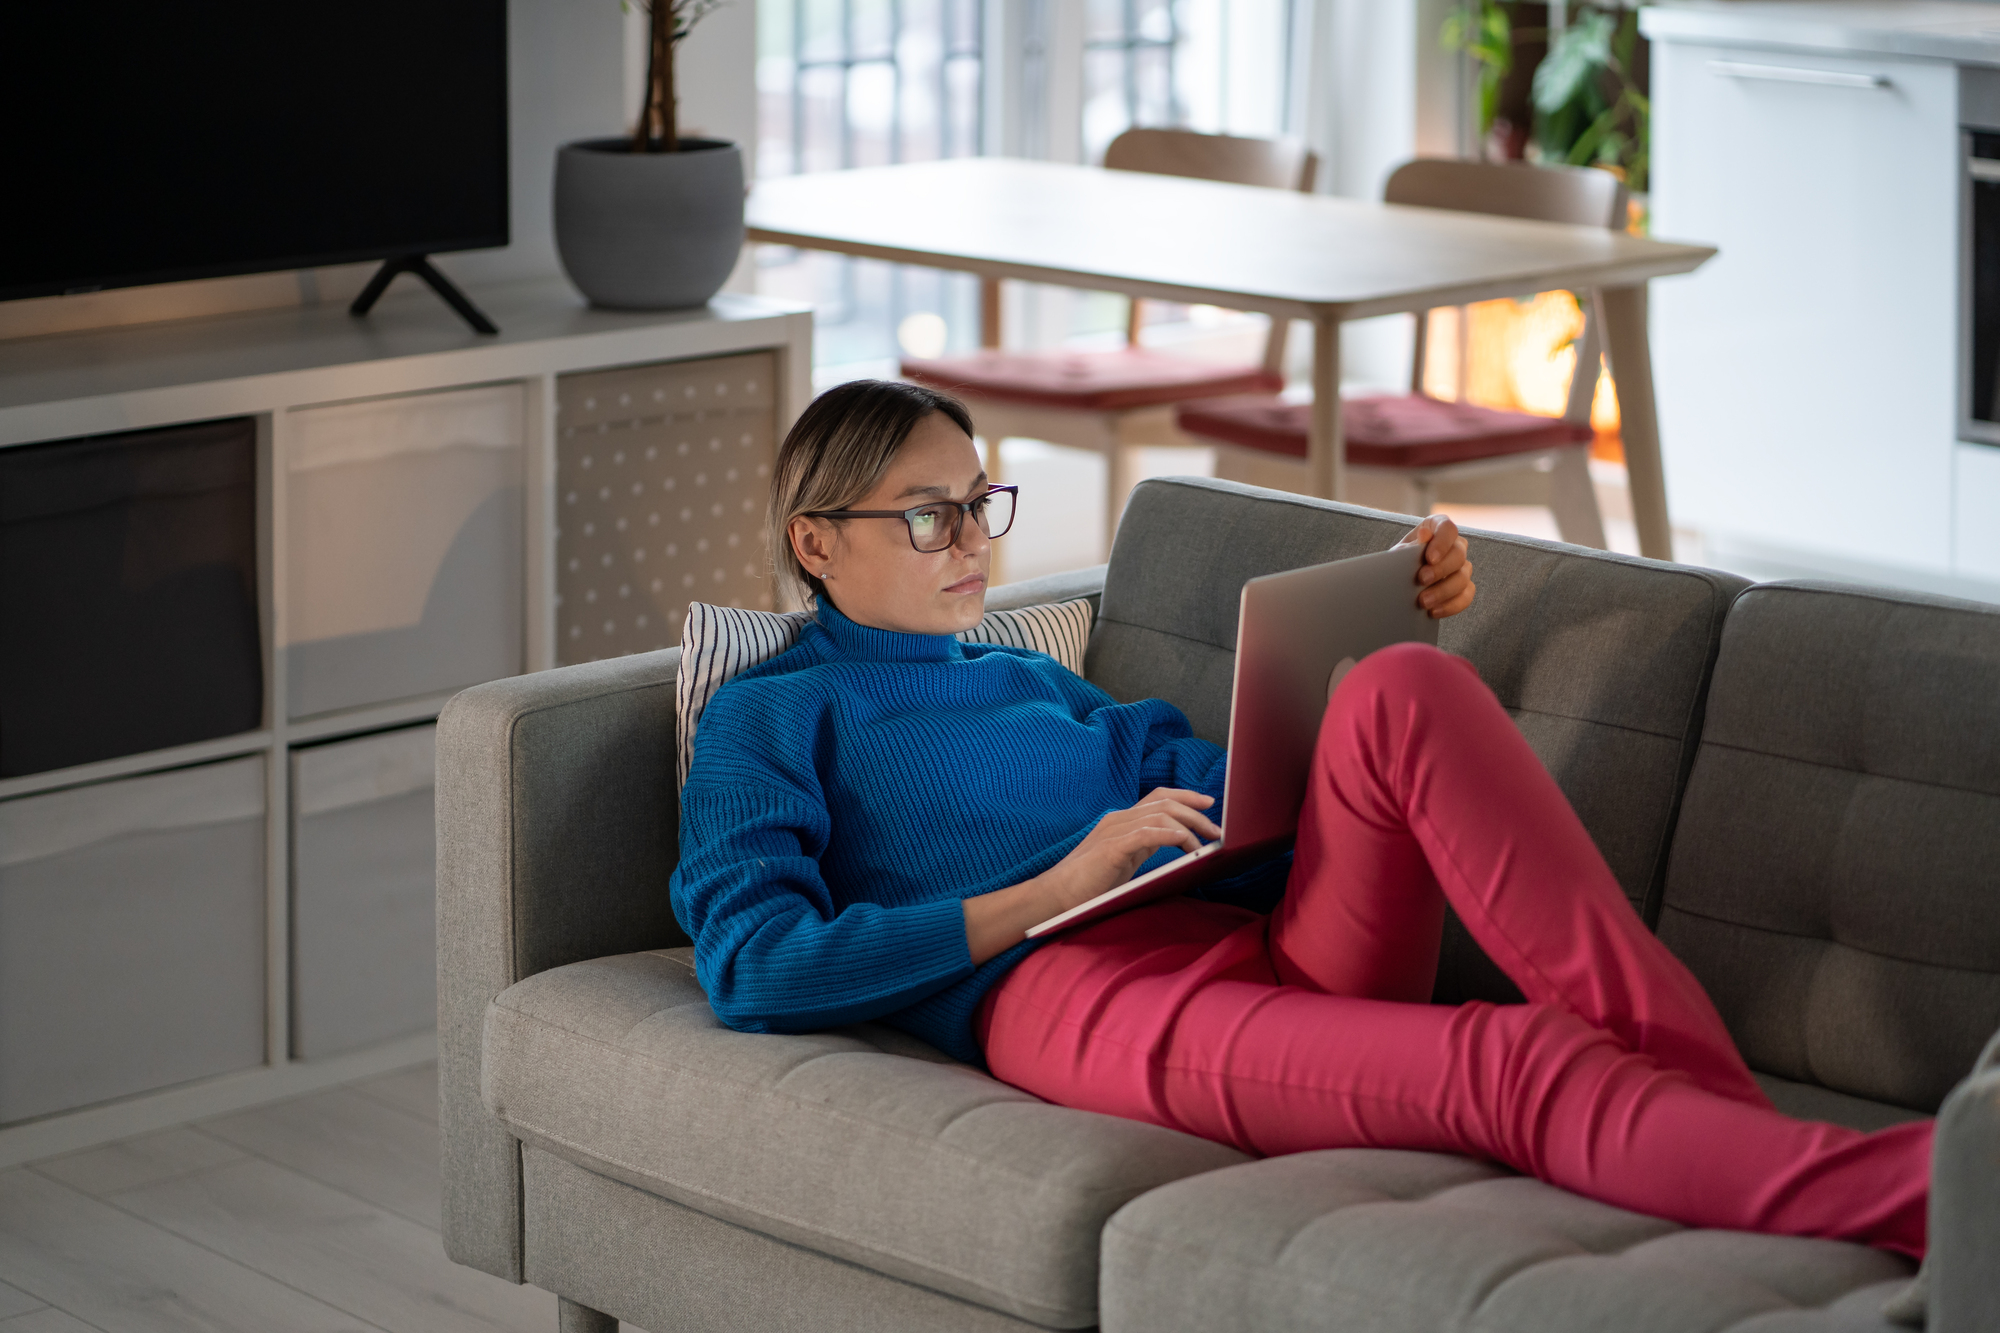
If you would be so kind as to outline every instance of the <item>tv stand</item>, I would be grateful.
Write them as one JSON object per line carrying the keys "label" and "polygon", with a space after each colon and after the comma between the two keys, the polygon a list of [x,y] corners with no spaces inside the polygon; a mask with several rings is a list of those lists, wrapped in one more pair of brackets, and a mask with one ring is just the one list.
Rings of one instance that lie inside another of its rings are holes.
{"label": "tv stand", "polygon": [[350,315],[365,316],[394,278],[400,273],[409,272],[421,278],[477,333],[496,336],[500,331],[424,254],[386,258],[350,307]]}
{"label": "tv stand", "polygon": [[[553,275],[466,291],[503,332],[476,337],[431,294],[392,286],[363,321],[339,301],[0,341],[0,455],[15,447],[246,416],[257,418],[256,543],[264,714],[257,729],[0,780],[0,807],[57,796],[65,831],[46,848],[17,849],[0,830],[0,862],[36,859],[0,868],[0,960],[48,954],[36,971],[0,967],[0,1091],[0,1170],[434,1060],[435,1035],[379,1036],[434,968],[427,955],[314,925],[322,852],[358,857],[343,839],[383,853],[345,881],[369,911],[405,887],[428,893],[424,798],[388,794],[322,813],[313,756],[352,755],[352,772],[427,775],[420,762],[359,763],[371,745],[416,745],[458,683],[507,664],[421,680],[401,677],[330,703],[304,696],[313,645],[384,630],[380,655],[346,658],[368,669],[411,666],[483,625],[516,671],[631,651],[637,611],[729,597],[761,540],[756,515],[739,507],[811,393],[812,318],[806,307],[727,292],[691,310],[623,311],[591,307],[565,279]],[[117,911],[164,895],[214,950],[196,958],[144,945],[145,915]],[[28,1077],[53,1059],[89,1073],[49,1093],[35,1119],[9,1114]],[[43,938],[81,893],[106,903],[112,936]],[[80,1016],[64,1005],[100,974],[90,960],[115,947],[130,981]],[[315,1015],[355,1018],[351,1046],[315,1045]],[[513,406],[452,410],[458,394],[498,390]],[[710,506],[733,494],[732,516],[692,512],[695,474]],[[366,977],[369,992],[310,987],[317,976]],[[118,868],[155,845],[173,853],[128,875]],[[606,487],[617,474],[619,491],[565,499],[585,476]],[[143,1047],[118,1034],[134,1010],[148,1020]],[[379,545],[386,560],[361,568],[346,557]],[[670,642],[679,630],[657,612],[649,629]],[[321,443],[366,440],[370,448],[329,453]],[[8,560],[27,529],[8,524]],[[20,805],[10,828],[44,817]],[[24,917],[16,884],[35,886]],[[741,367],[764,364],[753,390]]]}

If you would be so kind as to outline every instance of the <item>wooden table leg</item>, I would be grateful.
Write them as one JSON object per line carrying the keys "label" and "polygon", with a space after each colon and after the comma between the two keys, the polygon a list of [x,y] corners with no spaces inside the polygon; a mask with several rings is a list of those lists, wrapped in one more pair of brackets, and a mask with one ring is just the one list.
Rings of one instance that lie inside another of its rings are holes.
{"label": "wooden table leg", "polygon": [[1109,559],[1116,532],[1132,487],[1129,448],[1122,442],[1115,419],[1106,421],[1104,429],[1109,440],[1105,452],[1105,489],[1103,526],[1105,559]]}
{"label": "wooden table leg", "polygon": [[1345,498],[1345,465],[1341,418],[1340,320],[1331,317],[1319,317],[1313,322],[1313,398],[1307,461],[1310,493],[1325,498],[1340,500]]}
{"label": "wooden table leg", "polygon": [[[980,304],[981,348],[998,349],[1003,345],[1002,280],[983,277],[980,281]],[[1004,479],[1001,440],[990,434],[985,436],[986,449],[985,468],[989,484],[1000,484]],[[1003,540],[993,543],[990,549],[988,575],[989,587],[998,587],[1003,581]]]}
{"label": "wooden table leg", "polygon": [[1648,557],[1671,561],[1673,553],[1649,347],[1647,288],[1643,285],[1600,289],[1595,296],[1620,410],[1620,428],[1641,554]]}
{"label": "wooden table leg", "polygon": [[1002,282],[996,278],[982,278],[980,284],[981,348],[999,349],[1003,344]]}

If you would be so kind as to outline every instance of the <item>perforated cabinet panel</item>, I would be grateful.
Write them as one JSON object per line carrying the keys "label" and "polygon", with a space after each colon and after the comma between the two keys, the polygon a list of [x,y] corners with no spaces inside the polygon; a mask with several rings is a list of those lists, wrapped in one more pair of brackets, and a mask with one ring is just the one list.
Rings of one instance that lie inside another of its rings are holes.
{"label": "perforated cabinet panel", "polygon": [[776,357],[768,352],[560,376],[557,397],[557,655],[563,665],[674,646],[689,601],[770,609],[773,591],[763,532],[770,471],[775,455]]}

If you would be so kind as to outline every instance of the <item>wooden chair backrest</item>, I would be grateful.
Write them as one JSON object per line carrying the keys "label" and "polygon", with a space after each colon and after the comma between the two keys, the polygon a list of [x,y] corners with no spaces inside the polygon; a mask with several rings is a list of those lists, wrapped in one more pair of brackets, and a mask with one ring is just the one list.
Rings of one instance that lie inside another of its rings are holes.
{"label": "wooden chair backrest", "polygon": [[[1103,165],[1110,169],[1152,173],[1246,185],[1312,192],[1319,159],[1302,141],[1288,138],[1264,139],[1202,133],[1172,128],[1133,128],[1118,135],[1106,149]],[[1266,369],[1279,370],[1289,323],[1274,319],[1263,357]],[[1140,300],[1130,302],[1127,330],[1128,344],[1137,345],[1143,318]]]}
{"label": "wooden chair backrest", "polygon": [[1199,133],[1180,129],[1134,128],[1121,133],[1106,149],[1103,165],[1111,169],[1153,173],[1263,187],[1310,191],[1316,174],[1317,157],[1303,142],[1289,138],[1263,139]]}
{"label": "wooden chair backrest", "polygon": [[1618,228],[1625,224],[1626,195],[1623,183],[1608,171],[1584,167],[1501,164],[1453,159],[1416,159],[1397,168],[1384,187],[1385,203],[1422,206],[1551,222]]}
{"label": "wooden chair backrest", "polygon": [[[1384,189],[1385,203],[1421,206],[1549,222],[1622,229],[1627,220],[1627,194],[1623,182],[1607,171],[1583,167],[1500,164],[1454,159],[1416,159],[1393,171]],[[1588,421],[1595,376],[1577,375],[1572,383],[1565,418]],[[1595,364],[1600,345],[1592,301],[1584,300],[1585,330],[1578,342],[1578,368]],[[1427,343],[1428,311],[1419,314],[1411,381],[1412,393],[1421,393]]]}

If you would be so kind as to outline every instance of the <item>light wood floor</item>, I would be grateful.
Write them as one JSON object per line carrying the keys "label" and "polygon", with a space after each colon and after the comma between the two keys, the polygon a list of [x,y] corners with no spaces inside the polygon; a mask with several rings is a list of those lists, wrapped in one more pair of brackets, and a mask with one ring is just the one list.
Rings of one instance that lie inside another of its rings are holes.
{"label": "light wood floor", "polygon": [[0,1172],[0,1333],[492,1333],[556,1333],[555,1297],[452,1264],[441,1249],[436,1067],[426,1066],[257,1109]]}

